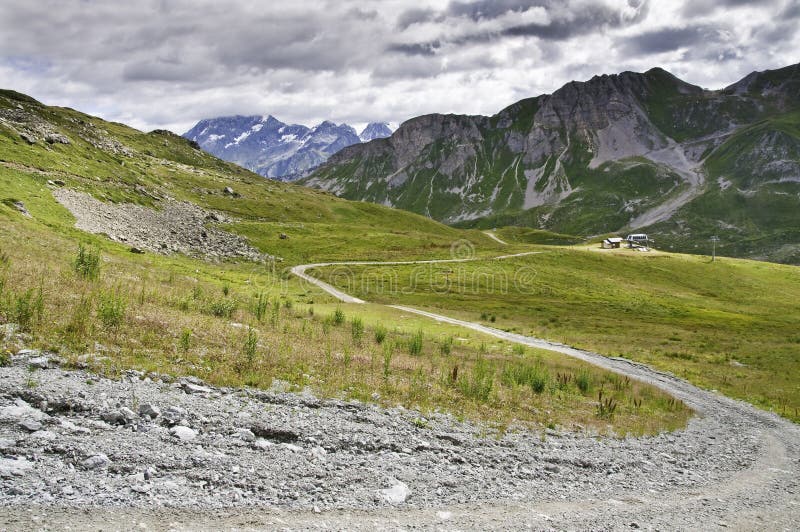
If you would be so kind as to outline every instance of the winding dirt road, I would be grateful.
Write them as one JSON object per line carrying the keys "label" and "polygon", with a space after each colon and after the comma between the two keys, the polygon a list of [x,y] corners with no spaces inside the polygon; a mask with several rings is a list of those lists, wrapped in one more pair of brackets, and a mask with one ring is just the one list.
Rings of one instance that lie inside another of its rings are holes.
{"label": "winding dirt road", "polygon": [[[447,416],[434,415],[430,426],[421,429],[403,417],[415,417],[415,412],[332,400],[306,404],[301,396],[228,389],[201,395],[139,379],[118,382],[70,370],[51,369],[41,373],[34,392],[45,398],[67,396],[123,404],[133,393],[145,403],[182,406],[202,431],[190,443],[160,434],[167,429],[145,424],[145,431],[107,425],[86,436],[53,423],[47,426],[60,433],[55,452],[32,454],[25,449],[39,449],[35,435],[21,435],[7,423],[0,428],[15,437],[0,438],[0,450],[15,450],[34,460],[37,466],[18,478],[8,466],[22,463],[1,456],[0,493],[0,530],[401,530],[410,529],[439,530],[797,530],[800,522],[800,426],[748,404],[694,386],[684,380],[627,359],[614,358],[406,306],[394,305],[396,312],[411,313],[507,340],[564,354],[656,386],[680,399],[697,412],[684,430],[641,438],[600,438],[572,432],[513,430],[496,439],[476,435],[476,428]],[[301,433],[296,446],[255,447],[229,435],[250,417]],[[32,393],[26,383],[30,373],[22,362],[5,368],[0,377],[0,400],[7,414],[20,407],[9,398]],[[482,260],[467,258],[436,261],[326,263],[294,267],[293,272],[344,302],[364,303],[305,273],[310,268],[330,265],[405,264]],[[62,453],[83,457],[88,449],[109,454],[124,469],[103,471],[69,469]],[[380,500],[377,490],[389,487],[389,476],[404,480],[412,491],[409,499],[398,503]],[[75,492],[95,497],[90,505],[71,503],[58,489],[65,477],[84,487]],[[148,495],[131,489],[146,483],[131,473],[155,464]],[[233,487],[249,491],[250,505],[233,504],[226,494]],[[82,412],[53,416],[96,427]],[[298,502],[297,498],[318,497],[329,502],[321,508]],[[320,458],[308,450],[316,444],[331,451]],[[525,257],[521,254],[494,258]]]}
{"label": "winding dirt road", "polygon": [[[678,377],[623,358],[610,357],[537,338],[510,333],[494,328],[402,305],[389,305],[399,311],[423,316],[437,321],[459,326],[508,341],[564,354],[653,385],[681,400],[698,413],[687,429],[674,433],[674,438],[688,449],[696,448],[698,439],[711,437],[715,444],[707,451],[711,454],[720,448],[733,449],[747,441],[756,441],[759,449],[748,459],[735,453],[728,457],[730,472],[723,480],[706,484],[698,483],[697,487],[644,493],[627,489],[622,479],[618,497],[606,500],[588,499],[577,494],[562,502],[539,504],[505,504],[468,509],[453,509],[454,520],[447,521],[446,527],[516,528],[525,523],[535,528],[596,529],[624,529],[644,527],[676,529],[796,530],[800,524],[800,426],[778,416],[712,391],[703,390]],[[397,510],[383,515],[399,524],[435,527],[441,525],[441,515],[421,510]],[[310,267],[359,265],[376,263],[348,262],[297,266],[292,271],[343,301],[364,303],[303,272]],[[351,528],[365,525],[375,516],[344,514],[327,517],[331,525]],[[687,470],[686,474],[704,477],[706,461],[699,459],[695,470]],[[383,262],[387,265],[447,262],[464,262],[464,260]],[[528,255],[517,254],[493,258],[497,260]],[[308,526],[315,521],[309,516]],[[537,522],[536,515],[545,516]]]}

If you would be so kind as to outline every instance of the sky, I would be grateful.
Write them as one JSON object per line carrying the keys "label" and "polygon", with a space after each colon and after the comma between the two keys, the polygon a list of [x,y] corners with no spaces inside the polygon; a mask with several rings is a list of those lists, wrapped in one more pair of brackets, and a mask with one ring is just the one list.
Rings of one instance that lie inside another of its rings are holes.
{"label": "sky", "polygon": [[555,91],[566,82],[629,70],[642,72],[659,65],[688,82],[712,89],[727,86],[755,70],[777,68],[800,62],[800,0],[414,0],[336,1],[286,0],[139,0],[132,2],[89,0],[0,0],[0,87],[24,92],[47,104],[66,106],[141,129],[166,128],[181,134],[202,118],[239,114],[272,115],[286,122],[313,125],[327,119],[360,127],[370,121],[397,123],[432,112],[490,115],[523,98]]}

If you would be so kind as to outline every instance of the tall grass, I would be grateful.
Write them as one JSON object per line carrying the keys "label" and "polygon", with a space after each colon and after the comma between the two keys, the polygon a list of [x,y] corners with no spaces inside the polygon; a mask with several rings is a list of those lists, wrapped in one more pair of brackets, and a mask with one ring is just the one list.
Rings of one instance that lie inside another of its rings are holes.
{"label": "tall grass", "polygon": [[457,385],[462,394],[467,397],[476,401],[483,402],[488,401],[494,385],[494,370],[484,358],[480,356],[469,373],[464,373],[458,378]]}
{"label": "tall grass", "polygon": [[380,324],[375,327],[374,331],[374,335],[375,343],[381,345],[385,340],[387,335],[387,331],[386,327]]}
{"label": "tall grass", "polygon": [[541,363],[537,362],[532,363],[528,362],[518,362],[508,364],[504,367],[502,375],[502,380],[509,385],[519,385],[528,386],[534,393],[539,394],[543,393],[548,387],[551,381],[549,372],[545,369]]}
{"label": "tall grass", "polygon": [[102,292],[98,298],[97,315],[104,327],[111,329],[116,329],[121,326],[124,320],[127,307],[127,298],[117,290],[110,292]]}
{"label": "tall grass", "polygon": [[95,281],[99,277],[100,271],[100,255],[99,250],[88,248],[82,244],[79,244],[77,254],[73,261],[73,269],[78,276],[88,280]]}
{"label": "tall grass", "polygon": [[262,322],[266,315],[267,310],[269,306],[269,300],[267,294],[263,292],[256,295],[255,300],[253,307],[253,314],[257,320],[257,321]]}
{"label": "tall grass", "polygon": [[353,317],[351,321],[351,334],[353,342],[357,345],[360,345],[364,335],[364,325],[363,320],[359,317]]}
{"label": "tall grass", "polygon": [[418,329],[410,338],[407,345],[409,355],[413,356],[417,356],[421,354],[423,349],[424,339],[424,334],[422,329]]}

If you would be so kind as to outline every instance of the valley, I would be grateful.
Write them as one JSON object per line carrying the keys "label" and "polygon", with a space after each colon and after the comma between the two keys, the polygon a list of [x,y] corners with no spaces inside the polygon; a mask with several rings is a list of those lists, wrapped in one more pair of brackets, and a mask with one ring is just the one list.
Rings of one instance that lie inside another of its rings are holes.
{"label": "valley", "polygon": [[155,526],[165,516],[179,528],[272,527],[288,522],[308,527],[383,528],[390,519],[426,527],[619,526],[621,519],[659,524],[712,520],[720,527],[756,519],[776,527],[794,521],[797,510],[780,502],[780,494],[795,490],[798,448],[795,321],[799,281],[794,267],[727,258],[711,265],[703,258],[666,253],[602,252],[572,235],[519,227],[490,230],[453,228],[419,215],[270,180],[202,152],[185,139],[164,131],[144,133],[64,108],[49,107],[17,92],[0,92],[0,427],[3,527],[28,528],[44,517],[51,526]]}

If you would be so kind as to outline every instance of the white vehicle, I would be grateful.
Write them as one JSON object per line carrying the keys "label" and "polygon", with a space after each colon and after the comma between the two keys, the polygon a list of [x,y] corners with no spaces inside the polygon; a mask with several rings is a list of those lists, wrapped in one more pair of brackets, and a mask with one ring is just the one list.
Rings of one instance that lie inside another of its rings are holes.
{"label": "white vehicle", "polygon": [[629,248],[648,248],[654,242],[649,239],[648,234],[629,234],[626,238]]}

